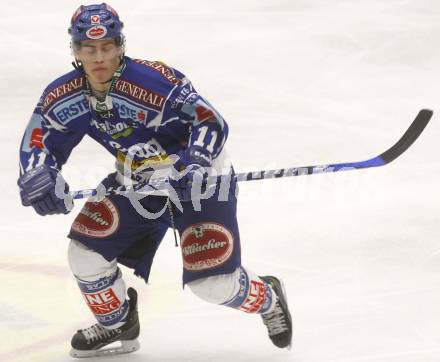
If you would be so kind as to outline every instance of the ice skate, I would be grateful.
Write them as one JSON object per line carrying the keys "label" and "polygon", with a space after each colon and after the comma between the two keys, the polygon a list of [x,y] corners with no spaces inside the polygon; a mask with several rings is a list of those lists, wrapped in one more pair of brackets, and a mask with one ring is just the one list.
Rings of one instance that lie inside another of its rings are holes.
{"label": "ice skate", "polygon": [[292,319],[288,308],[286,296],[283,286],[280,280],[273,276],[262,276],[260,278],[271,286],[277,297],[277,301],[274,310],[266,314],[261,314],[263,321],[267,328],[270,338],[274,345],[280,348],[286,348],[290,349],[292,337]]}
{"label": "ice skate", "polygon": [[[98,324],[92,325],[91,327],[77,331],[73,337],[71,343],[72,348],[70,352],[71,357],[82,358],[104,356],[134,352],[140,348],[137,338],[139,336],[140,326],[138,318],[137,303],[137,294],[134,288],[128,288],[127,292],[129,299],[129,311],[125,323],[122,327],[114,329],[107,329]],[[120,346],[116,345],[103,348],[115,342],[120,344]]]}

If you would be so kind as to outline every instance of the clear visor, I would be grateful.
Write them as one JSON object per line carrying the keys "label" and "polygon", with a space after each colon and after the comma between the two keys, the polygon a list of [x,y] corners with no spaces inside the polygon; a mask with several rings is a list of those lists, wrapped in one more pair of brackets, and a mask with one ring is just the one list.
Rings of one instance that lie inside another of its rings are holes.
{"label": "clear visor", "polygon": [[103,61],[122,56],[123,51],[122,46],[116,45],[112,39],[111,41],[97,41],[83,42],[79,45],[75,51],[75,55],[79,60],[84,61]]}

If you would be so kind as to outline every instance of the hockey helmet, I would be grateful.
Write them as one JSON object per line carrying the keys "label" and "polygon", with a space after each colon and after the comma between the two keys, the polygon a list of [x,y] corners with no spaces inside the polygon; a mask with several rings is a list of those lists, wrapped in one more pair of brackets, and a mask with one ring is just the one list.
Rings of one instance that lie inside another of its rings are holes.
{"label": "hockey helmet", "polygon": [[112,7],[105,3],[89,5],[82,5],[77,9],[72,17],[70,26],[67,32],[70,34],[73,48],[79,47],[81,41],[88,40],[96,40],[108,38],[112,38],[115,39],[117,45],[124,46],[124,37],[122,33],[123,22],[121,22],[117,13]]}

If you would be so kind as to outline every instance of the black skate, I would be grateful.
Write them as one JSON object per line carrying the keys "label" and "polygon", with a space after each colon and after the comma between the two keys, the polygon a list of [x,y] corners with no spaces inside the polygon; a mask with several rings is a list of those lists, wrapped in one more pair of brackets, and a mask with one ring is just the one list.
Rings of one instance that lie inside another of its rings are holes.
{"label": "black skate", "polygon": [[[132,288],[128,288],[127,292],[129,299],[129,311],[126,318],[126,322],[122,327],[110,330],[103,327],[98,323],[86,329],[78,330],[72,339],[71,344],[72,348],[69,354],[73,357],[79,358],[105,356],[133,352],[141,348],[137,340],[140,330],[140,326],[138,318],[137,303],[137,292]],[[121,346],[102,348],[112,343],[117,341],[121,342]]]}
{"label": "black skate", "polygon": [[282,283],[275,276],[262,276],[260,278],[271,286],[277,297],[275,308],[272,312],[265,314],[261,314],[262,319],[268,330],[269,336],[274,345],[280,348],[290,348],[292,337],[292,319],[288,307],[285,292]]}

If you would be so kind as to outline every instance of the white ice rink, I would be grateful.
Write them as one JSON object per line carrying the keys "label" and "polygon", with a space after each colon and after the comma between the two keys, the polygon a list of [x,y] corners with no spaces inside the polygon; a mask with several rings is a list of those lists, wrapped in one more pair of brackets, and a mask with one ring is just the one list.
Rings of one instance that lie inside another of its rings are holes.
{"label": "white ice rink", "polygon": [[[365,362],[440,362],[440,0],[196,0],[110,1],[124,21],[128,56],[163,61],[185,72],[199,91],[217,107],[229,123],[231,131],[227,147],[239,171],[362,160],[381,153],[399,139],[421,107],[434,109],[433,119],[413,146],[392,164],[376,169],[241,184],[239,215],[244,263],[260,274],[274,274],[284,279],[294,319],[294,338],[291,352],[273,347],[259,317],[204,303],[181,287],[181,257],[169,232],[157,254],[148,286],[123,268],[126,281],[140,293],[141,349],[135,354],[91,361],[177,361],[200,362],[222,361]],[[81,1],[1,1],[0,46],[1,157],[0,316],[0,362],[69,362],[70,338],[76,330],[95,323],[69,271],[66,258],[67,232],[83,202],[77,202],[74,212],[66,216],[41,217],[20,204],[16,182],[18,171],[18,148],[24,128],[42,91],[52,79],[72,69],[67,30],[71,15]],[[87,138],[74,152],[63,173],[73,189],[94,187],[113,167],[113,158]]]}

